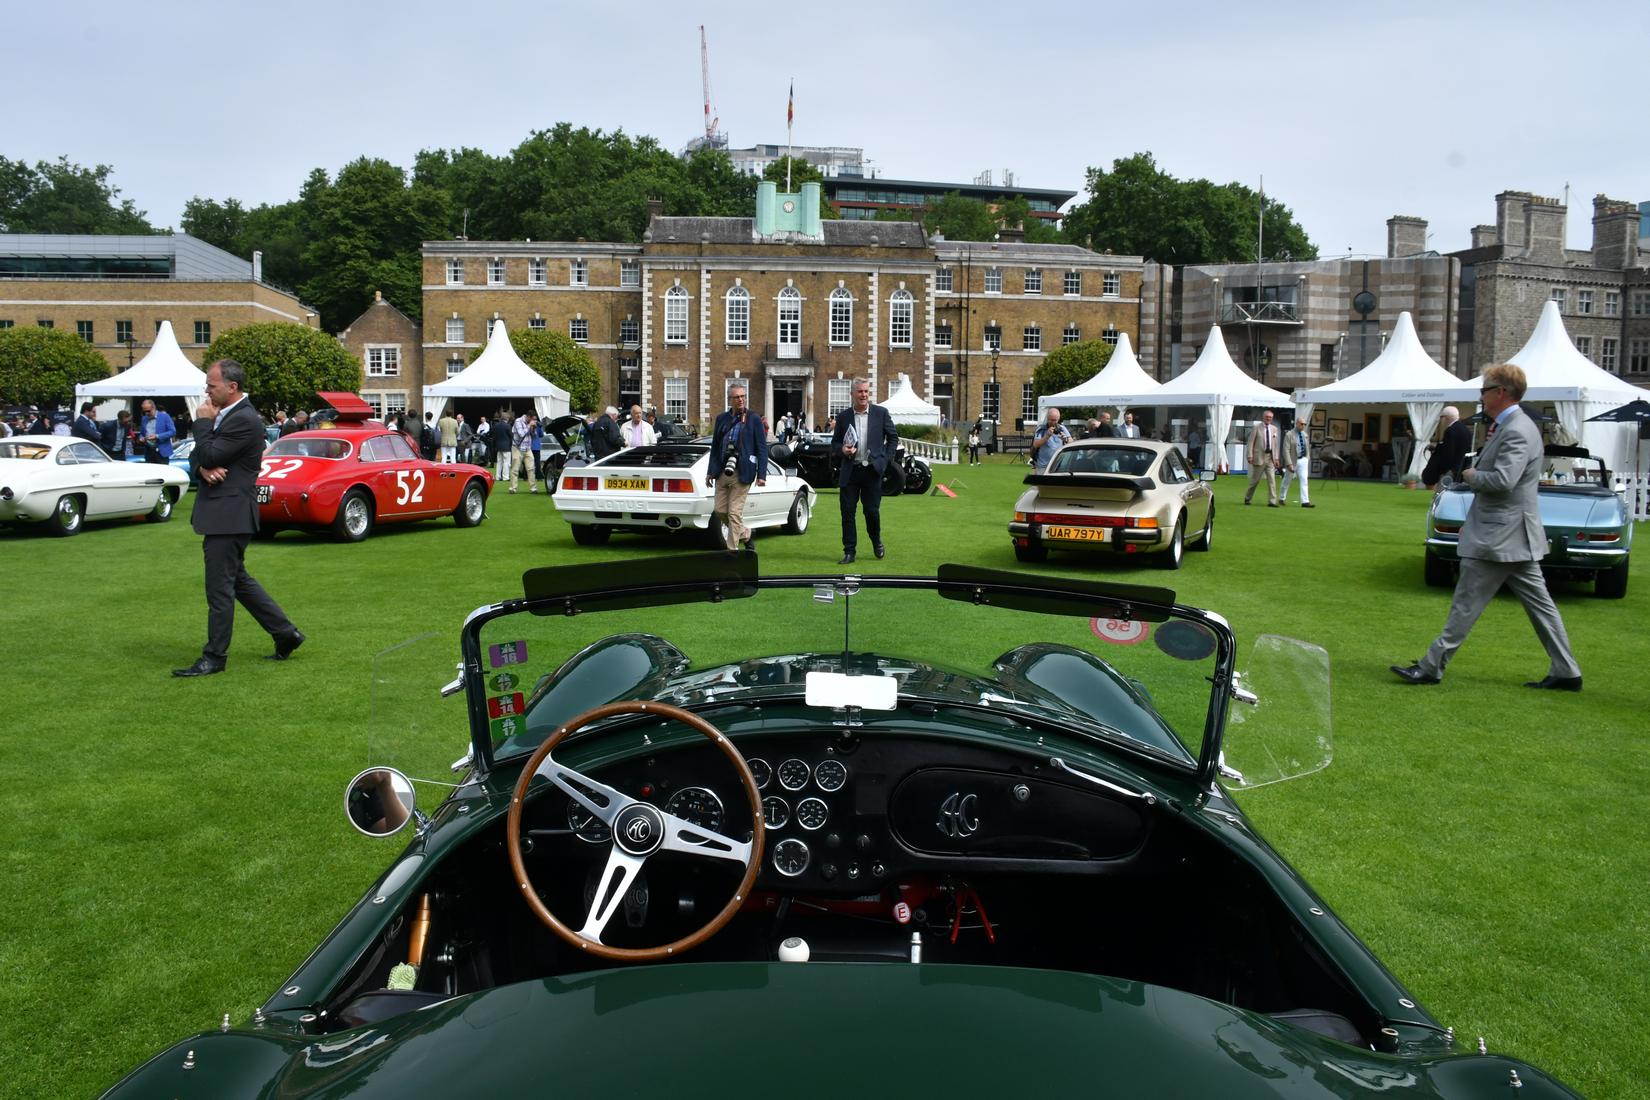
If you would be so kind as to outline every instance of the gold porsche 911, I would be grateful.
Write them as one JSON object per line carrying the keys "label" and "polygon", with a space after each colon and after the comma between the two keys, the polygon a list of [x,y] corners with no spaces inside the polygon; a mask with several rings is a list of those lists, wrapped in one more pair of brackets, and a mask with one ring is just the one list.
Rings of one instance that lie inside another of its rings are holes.
{"label": "gold porsche 911", "polygon": [[1141,439],[1093,438],[1069,443],[1056,454],[1046,471],[1030,473],[1024,480],[1029,489],[1018,499],[1009,529],[1017,559],[1024,562],[1044,561],[1050,549],[1086,551],[1119,555],[1148,555],[1163,568],[1178,569],[1187,546],[1204,552],[1210,548],[1215,511],[1212,470],[1198,478],[1174,444]]}

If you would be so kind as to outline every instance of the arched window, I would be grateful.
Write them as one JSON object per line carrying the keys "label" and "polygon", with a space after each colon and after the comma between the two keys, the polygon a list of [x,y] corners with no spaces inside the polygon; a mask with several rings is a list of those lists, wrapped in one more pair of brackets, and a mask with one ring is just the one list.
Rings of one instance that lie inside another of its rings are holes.
{"label": "arched window", "polygon": [[675,285],[668,289],[665,295],[665,311],[664,334],[666,344],[686,345],[688,336],[689,294],[681,285]]}
{"label": "arched window", "polygon": [[726,312],[725,339],[726,343],[744,345],[749,343],[750,331],[750,295],[742,286],[734,286],[726,294]]}
{"label": "arched window", "polygon": [[844,288],[839,287],[831,292],[829,300],[829,343],[834,346],[845,346],[852,344],[852,311],[853,299],[851,293]]}
{"label": "arched window", "polygon": [[787,286],[780,291],[777,297],[778,315],[778,338],[777,349],[779,358],[800,358],[801,347],[800,340],[802,309],[802,296],[794,286]]}
{"label": "arched window", "polygon": [[890,297],[889,322],[889,342],[892,347],[908,348],[912,346],[913,334],[913,316],[914,308],[912,294],[903,290],[898,290]]}

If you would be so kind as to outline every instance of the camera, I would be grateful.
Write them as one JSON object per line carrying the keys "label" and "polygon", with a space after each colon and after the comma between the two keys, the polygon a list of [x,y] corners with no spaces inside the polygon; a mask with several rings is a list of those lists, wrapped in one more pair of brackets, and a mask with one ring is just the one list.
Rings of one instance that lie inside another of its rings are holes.
{"label": "camera", "polygon": [[730,453],[727,457],[722,472],[723,476],[734,476],[737,472],[738,462],[738,458],[736,454]]}

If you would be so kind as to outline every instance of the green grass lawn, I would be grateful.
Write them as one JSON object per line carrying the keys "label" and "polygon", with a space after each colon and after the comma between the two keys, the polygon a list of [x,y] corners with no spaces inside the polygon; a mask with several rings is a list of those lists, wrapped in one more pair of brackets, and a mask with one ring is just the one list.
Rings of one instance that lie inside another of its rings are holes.
{"label": "green grass lawn", "polygon": [[[672,544],[619,534],[605,548],[576,548],[545,496],[497,494],[480,529],[458,530],[449,519],[379,534],[355,547],[292,533],[251,548],[249,565],[311,639],[290,663],[260,661],[271,643],[242,612],[227,675],[186,682],[168,674],[197,657],[204,630],[200,547],[183,505],[170,525],[102,524],[68,541],[0,530],[7,716],[0,760],[12,781],[0,817],[5,843],[0,906],[0,1096],[92,1095],[162,1045],[230,1016],[240,1022],[290,973],[401,847],[357,837],[341,814],[344,783],[366,763],[374,654],[430,630],[451,640],[468,610],[516,592],[528,567],[674,553]],[[1430,1010],[1462,1036],[1537,1063],[1589,1096],[1650,1096],[1650,763],[1646,763],[1650,639],[1643,627],[1650,586],[1640,567],[1627,600],[1595,600],[1584,586],[1562,586],[1558,599],[1587,681],[1583,695],[1526,691],[1520,683],[1544,675],[1547,661],[1515,600],[1496,600],[1438,688],[1402,686],[1386,666],[1416,658],[1442,625],[1449,594],[1422,586],[1419,546],[1427,495],[1378,484],[1314,484],[1315,510],[1241,507],[1242,480],[1219,481],[1215,549],[1173,573],[1056,554],[1044,570],[1175,587],[1182,601],[1222,611],[1243,640],[1270,631],[1322,644],[1332,656],[1335,762],[1324,772],[1242,796],[1259,827]],[[958,497],[893,498],[883,506],[888,559],[860,558],[862,570],[926,574],[947,560],[1016,569],[1005,529],[1024,465],[938,468]],[[840,555],[835,494],[826,492],[807,536],[757,538],[764,573],[827,571]],[[456,725],[440,753],[461,756],[466,732]]]}

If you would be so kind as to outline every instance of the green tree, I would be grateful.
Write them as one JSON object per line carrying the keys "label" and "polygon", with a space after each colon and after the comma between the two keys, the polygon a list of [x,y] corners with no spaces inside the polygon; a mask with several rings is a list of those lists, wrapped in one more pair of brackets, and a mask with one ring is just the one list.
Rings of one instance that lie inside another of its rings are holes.
{"label": "green tree", "polygon": [[[1262,208],[1258,193],[1239,183],[1216,184],[1204,179],[1182,181],[1159,169],[1149,151],[1113,161],[1112,171],[1091,167],[1087,173],[1088,199],[1071,210],[1064,220],[1067,240],[1172,264],[1245,262],[1256,260],[1257,214]],[[1265,258],[1315,259],[1318,252],[1287,207],[1269,197],[1264,204]]]}
{"label": "green tree", "polygon": [[111,369],[104,357],[78,336],[67,332],[28,325],[0,330],[0,401],[9,404],[35,403],[47,407],[72,403],[76,386],[107,378]]}
{"label": "green tree", "polygon": [[999,229],[998,219],[987,204],[977,199],[962,196],[958,191],[948,193],[928,208],[923,217],[923,224],[930,235],[941,234],[948,240],[973,241],[988,241],[994,239]]}
{"label": "green tree", "polygon": [[108,181],[113,169],[105,164],[89,169],[61,157],[55,162],[40,161],[31,168],[25,163],[0,157],[0,231],[13,233],[72,234],[151,234],[157,231],[129,199],[119,200],[119,190]]}
{"label": "green tree", "polygon": [[224,358],[234,359],[246,369],[248,394],[256,407],[268,413],[277,408],[313,408],[318,391],[358,391],[362,383],[362,365],[335,337],[305,326],[286,322],[256,323],[223,332],[209,347],[203,361],[208,364]]}
{"label": "green tree", "polygon": [[222,203],[196,196],[186,202],[179,224],[181,231],[205,242],[238,256],[248,256],[251,250],[246,248],[248,213],[238,200],[230,199]]}
{"label": "green tree", "polygon": [[762,179],[777,183],[781,189],[785,188],[788,166],[790,173],[790,193],[799,193],[803,182],[817,182],[821,184],[820,201],[820,217],[824,220],[835,220],[840,216],[827,200],[823,186],[825,177],[821,171],[805,159],[786,155],[764,167]]}
{"label": "green tree", "polygon": [[340,329],[370,305],[374,289],[413,319],[421,314],[421,241],[440,235],[448,219],[450,197],[444,192],[413,180],[410,186],[404,170],[383,160],[363,158],[344,166],[333,183],[312,188],[311,204],[303,213],[311,216],[302,264],[310,274],[299,287],[302,298],[318,308],[325,325]]}
{"label": "green tree", "polygon": [[1063,346],[1048,354],[1035,369],[1032,381],[1034,393],[1040,397],[1064,391],[1090,379],[1108,364],[1115,347],[1102,341],[1092,340]]}
{"label": "green tree", "polygon": [[[586,349],[563,333],[540,329],[517,329],[509,333],[510,342],[517,355],[540,375],[568,392],[571,407],[576,410],[596,409],[601,398],[599,371]],[[472,352],[470,358],[471,363],[483,352],[484,346]]]}
{"label": "green tree", "polygon": [[998,205],[996,212],[997,219],[1003,228],[1021,228],[1028,243],[1063,243],[1062,234],[1053,224],[1032,214],[1029,201],[1022,196],[1016,196]]}

